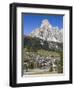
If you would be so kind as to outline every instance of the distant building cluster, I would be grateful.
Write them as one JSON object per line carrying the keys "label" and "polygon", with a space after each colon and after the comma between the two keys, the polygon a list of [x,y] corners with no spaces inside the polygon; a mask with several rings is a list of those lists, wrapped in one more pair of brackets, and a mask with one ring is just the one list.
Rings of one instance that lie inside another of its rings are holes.
{"label": "distant building cluster", "polygon": [[24,70],[27,72],[32,69],[47,69],[51,72],[54,71],[52,72],[57,72],[57,65],[60,60],[60,56],[51,56],[45,57],[38,55],[35,56],[34,54],[31,54],[31,56],[27,56],[27,54],[24,58],[24,64],[23,62],[24,67]]}

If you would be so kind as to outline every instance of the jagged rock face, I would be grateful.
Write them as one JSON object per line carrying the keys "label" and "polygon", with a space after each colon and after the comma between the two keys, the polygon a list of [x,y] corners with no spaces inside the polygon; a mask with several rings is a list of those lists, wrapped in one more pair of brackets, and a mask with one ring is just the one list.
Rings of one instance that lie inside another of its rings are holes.
{"label": "jagged rock face", "polygon": [[42,22],[41,26],[39,27],[41,28],[38,28],[32,31],[30,35],[31,37],[35,37],[39,38],[43,40],[49,41],[58,42],[60,43],[61,42],[62,44],[63,40],[63,30],[61,29],[60,31],[58,27],[53,27],[47,19],[44,19]]}

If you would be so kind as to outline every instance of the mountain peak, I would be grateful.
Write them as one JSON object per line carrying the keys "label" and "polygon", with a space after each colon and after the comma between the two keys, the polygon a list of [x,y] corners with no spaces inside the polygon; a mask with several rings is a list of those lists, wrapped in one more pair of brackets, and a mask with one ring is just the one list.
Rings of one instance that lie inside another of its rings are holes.
{"label": "mountain peak", "polygon": [[43,20],[42,21],[41,26],[33,31],[31,32],[30,36],[39,38],[43,40],[57,42],[63,42],[63,29],[60,30],[57,26],[55,27],[52,26],[48,20],[49,19],[45,19]]}
{"label": "mountain peak", "polygon": [[42,20],[42,22],[40,28],[44,27],[47,28],[51,28],[52,26],[48,20],[49,19],[46,19]]}

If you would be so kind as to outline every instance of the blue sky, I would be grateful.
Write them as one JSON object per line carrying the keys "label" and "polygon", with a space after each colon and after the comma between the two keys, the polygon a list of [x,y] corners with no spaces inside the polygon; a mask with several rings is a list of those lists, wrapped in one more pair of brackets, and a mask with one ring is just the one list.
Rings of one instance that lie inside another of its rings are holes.
{"label": "blue sky", "polygon": [[23,31],[25,35],[29,35],[31,32],[37,28],[39,28],[41,24],[42,20],[47,19],[48,19],[48,20],[53,27],[54,27],[58,26],[60,30],[62,27],[63,29],[63,15],[47,15],[33,14],[23,14],[22,17],[23,22],[22,20],[23,27]]}

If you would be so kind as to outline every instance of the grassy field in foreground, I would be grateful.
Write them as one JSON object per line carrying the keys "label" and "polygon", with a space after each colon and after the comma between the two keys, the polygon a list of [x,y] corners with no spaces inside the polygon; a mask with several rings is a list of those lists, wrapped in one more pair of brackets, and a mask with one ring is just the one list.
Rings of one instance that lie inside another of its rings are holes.
{"label": "grassy field in foreground", "polygon": [[35,52],[31,51],[33,52],[30,51],[30,52],[25,49],[27,48],[24,48],[23,54],[26,54],[24,53],[29,52],[29,54],[34,54],[46,57],[49,56],[59,56],[60,54],[60,52],[52,51],[44,50],[42,49],[38,50]]}
{"label": "grassy field in foreground", "polygon": [[51,51],[42,50],[38,50],[37,53],[42,56],[51,56],[49,55],[54,56],[59,56],[59,52]]}

